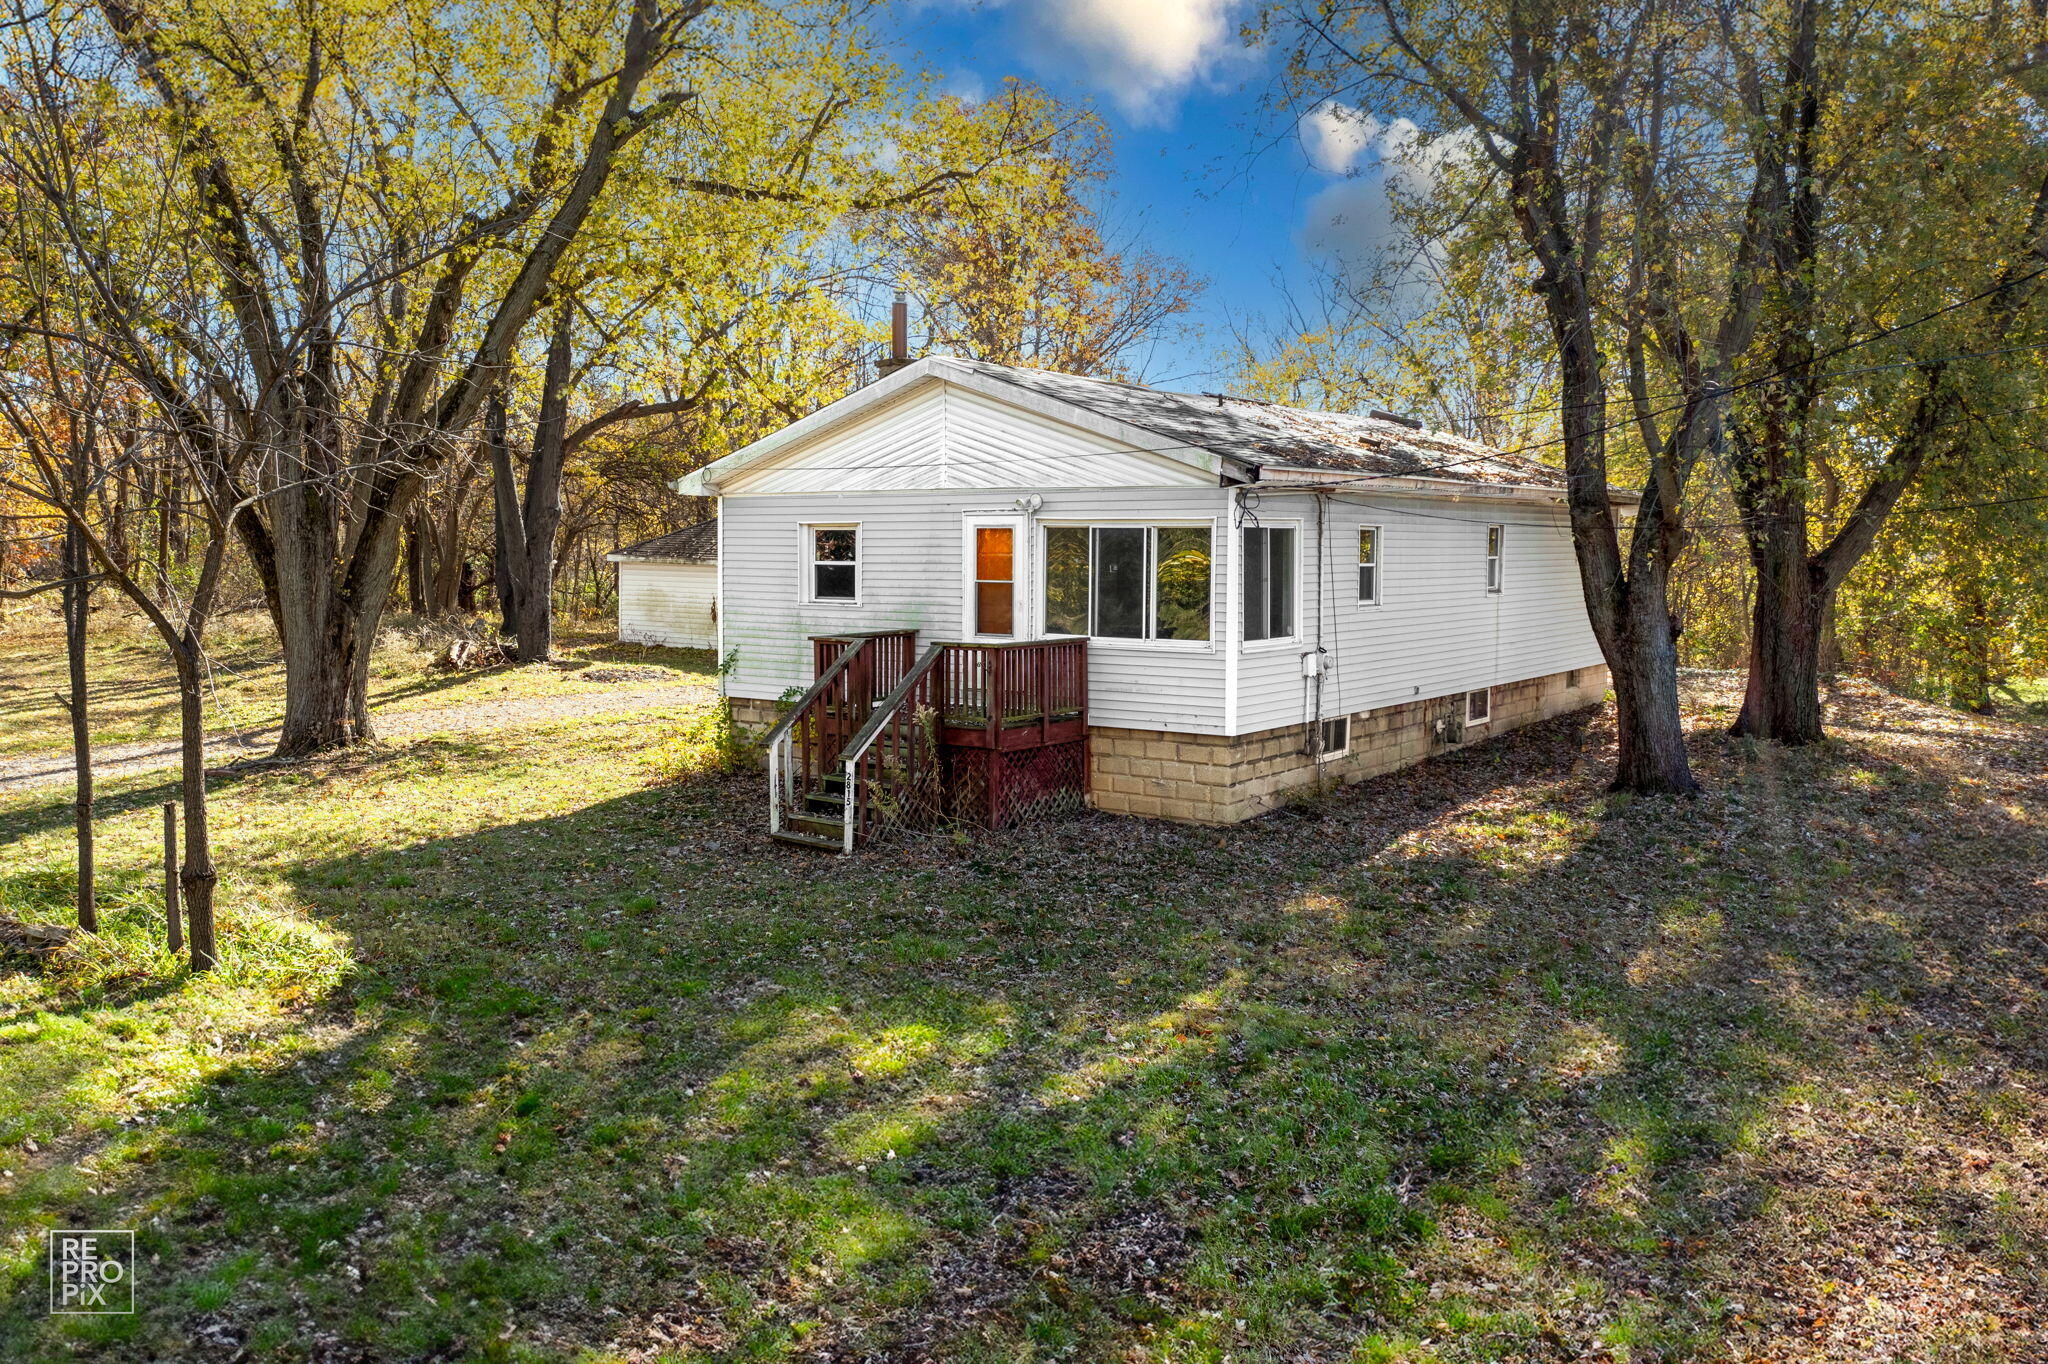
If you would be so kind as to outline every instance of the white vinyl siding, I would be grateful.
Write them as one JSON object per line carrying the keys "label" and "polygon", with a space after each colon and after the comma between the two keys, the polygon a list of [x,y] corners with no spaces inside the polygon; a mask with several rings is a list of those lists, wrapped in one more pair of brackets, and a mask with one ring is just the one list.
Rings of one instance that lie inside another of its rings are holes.
{"label": "white vinyl siding", "polygon": [[[1304,722],[1312,713],[1313,684],[1302,677],[1301,654],[1323,644],[1322,715],[1353,714],[1410,701],[1456,696],[1472,690],[1597,665],[1603,660],[1587,620],[1566,514],[1562,505],[1486,504],[1391,494],[1343,494],[1327,498],[1322,516],[1332,553],[1318,560],[1315,496],[1264,490],[1257,511],[1267,525],[1288,517],[1301,523],[1302,588],[1298,609],[1299,642],[1292,647],[1255,646],[1239,652],[1233,734]],[[1379,526],[1379,608],[1357,610],[1358,531],[1364,525]],[[1489,525],[1503,528],[1503,547],[1512,546],[1513,591],[1484,592],[1483,561]]]}
{"label": "white vinyl siding", "polygon": [[621,560],[619,566],[619,637],[622,642],[692,648],[715,648],[717,633],[717,565]]}
{"label": "white vinyl siding", "polygon": [[[770,700],[811,681],[809,636],[894,629],[917,630],[919,646],[966,639],[965,534],[975,515],[1010,511],[1017,499],[1035,491],[1044,499],[1023,543],[1033,546],[1029,616],[1039,611],[1035,558],[1041,525],[1089,521],[1213,526],[1227,512],[1222,488],[1069,490],[1018,487],[991,492],[974,490],[722,497],[723,650],[739,655],[726,687],[730,695]],[[1207,733],[1224,733],[1224,657],[1213,642],[1099,638],[1089,645],[1090,717],[1095,724],[1124,728]],[[811,567],[793,525],[860,523],[861,599],[858,605],[805,602],[801,575]],[[1211,622],[1222,620],[1220,571],[1212,580]]]}
{"label": "white vinyl siding", "polygon": [[735,474],[721,491],[732,496],[897,490],[1016,489],[1151,487],[1216,487],[1214,476],[1083,429],[952,386],[934,383],[840,428],[819,435],[766,464]]}

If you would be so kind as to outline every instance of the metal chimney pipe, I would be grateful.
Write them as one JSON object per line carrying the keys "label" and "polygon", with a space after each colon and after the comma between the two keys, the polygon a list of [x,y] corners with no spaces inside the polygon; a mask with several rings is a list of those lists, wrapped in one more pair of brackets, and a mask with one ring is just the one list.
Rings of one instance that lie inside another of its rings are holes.
{"label": "metal chimney pipe", "polygon": [[892,307],[890,354],[877,366],[884,378],[909,364],[907,306],[905,292],[899,289],[896,293]]}

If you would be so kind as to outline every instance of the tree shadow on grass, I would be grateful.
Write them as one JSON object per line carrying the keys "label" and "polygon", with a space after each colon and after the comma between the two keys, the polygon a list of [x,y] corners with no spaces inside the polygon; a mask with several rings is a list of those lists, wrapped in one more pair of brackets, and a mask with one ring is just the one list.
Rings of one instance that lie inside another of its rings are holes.
{"label": "tree shadow on grass", "polygon": [[[115,1346],[169,1354],[210,1340],[274,1357],[487,1357],[506,1338],[541,1358],[581,1351],[889,1359],[1143,1352],[1339,1358],[1376,1334],[1391,1351],[1427,1336],[1471,1353],[1563,1360],[1622,1343],[1647,1358],[1708,1358],[1807,1328],[1789,1309],[1734,1304],[1789,1254],[1774,1210],[1803,1168],[1755,1158],[1815,1076],[1852,1070],[1889,1044],[1861,1022],[1872,979],[1901,994],[1941,988],[1961,925],[1884,920],[1811,937],[1897,870],[1878,849],[1830,858],[1800,801],[1827,786],[1828,770],[1779,772],[1775,792],[1730,770],[1710,802],[1608,802],[1583,758],[1583,729],[1563,720],[1343,794],[1317,809],[1222,832],[1112,819],[815,860],[760,838],[755,778],[636,794],[547,819],[303,864],[291,880],[355,946],[356,975],[302,1020],[296,1054],[211,1080],[190,1106],[137,1130],[111,1190],[52,1208],[60,1222],[146,1201],[163,1226],[144,1233],[176,1284]],[[1962,1244],[2013,1231],[1962,1195],[1914,1214]],[[1928,1017],[1912,1029],[1978,1045],[1977,1021]]]}

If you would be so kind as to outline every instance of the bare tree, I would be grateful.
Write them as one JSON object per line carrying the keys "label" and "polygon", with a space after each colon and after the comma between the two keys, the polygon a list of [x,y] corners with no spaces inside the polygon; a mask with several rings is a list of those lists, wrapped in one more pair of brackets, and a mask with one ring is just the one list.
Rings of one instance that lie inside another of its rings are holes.
{"label": "bare tree", "polygon": [[[1718,287],[1702,289],[1680,265],[1689,246],[1665,212],[1665,186],[1689,176],[1673,77],[1691,56],[1690,29],[1666,2],[1641,6],[1577,5],[1546,0],[1494,0],[1439,10],[1374,0],[1364,5],[1333,3],[1299,14],[1301,76],[1330,90],[1359,89],[1425,100],[1470,136],[1484,183],[1519,240],[1556,354],[1560,436],[1573,541],[1589,616],[1614,681],[1619,739],[1617,790],[1687,793],[1697,790],[1686,753],[1676,683],[1676,624],[1669,605],[1672,570],[1683,545],[1686,486],[1716,437],[1730,366],[1753,334],[1758,297],[1753,268],[1767,186],[1753,186],[1732,245],[1714,257],[1725,265]],[[1635,440],[1645,474],[1633,523],[1626,526],[1614,500],[1610,437],[1617,427]],[[1678,380],[1684,397],[1670,408],[1652,402],[1651,378],[1659,366]],[[1618,340],[1628,369],[1620,392],[1607,372],[1609,346]]]}

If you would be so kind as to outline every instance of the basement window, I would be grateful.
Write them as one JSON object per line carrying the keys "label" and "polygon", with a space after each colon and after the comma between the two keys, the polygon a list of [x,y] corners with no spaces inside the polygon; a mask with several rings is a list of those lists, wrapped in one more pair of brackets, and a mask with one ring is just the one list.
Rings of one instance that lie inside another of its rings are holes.
{"label": "basement window", "polygon": [[1323,719],[1320,726],[1320,760],[1327,761],[1344,756],[1348,752],[1350,716]]}
{"label": "basement window", "polygon": [[1471,691],[1466,694],[1466,722],[1467,726],[1484,725],[1490,718],[1490,688]]}

